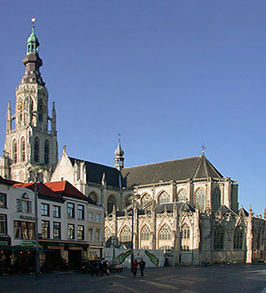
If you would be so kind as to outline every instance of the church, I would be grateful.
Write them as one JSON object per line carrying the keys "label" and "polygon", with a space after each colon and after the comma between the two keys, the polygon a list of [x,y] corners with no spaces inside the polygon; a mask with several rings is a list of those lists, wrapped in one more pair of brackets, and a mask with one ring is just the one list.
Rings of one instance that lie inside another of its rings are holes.
{"label": "church", "polygon": [[99,205],[105,207],[105,240],[116,239],[122,246],[137,249],[157,249],[166,251],[173,264],[192,264],[196,265],[203,262],[214,263],[245,263],[264,262],[266,258],[266,232],[265,228],[266,214],[255,217],[251,207],[248,212],[238,204],[238,183],[229,177],[223,176],[205,156],[204,149],[200,156],[132,167],[124,167],[125,156],[119,137],[114,159],[114,166],[108,166],[68,156],[65,145],[61,157],[58,161],[58,149],[55,102],[50,116],[48,106],[48,92],[39,70],[43,63],[39,55],[39,43],[33,23],[32,32],[27,41],[26,48],[26,56],[23,60],[25,72],[16,90],[16,107],[13,115],[9,101],[7,108],[5,146],[3,155],[0,159],[0,175],[5,178],[21,182],[28,182],[37,179],[44,182],[67,181]]}

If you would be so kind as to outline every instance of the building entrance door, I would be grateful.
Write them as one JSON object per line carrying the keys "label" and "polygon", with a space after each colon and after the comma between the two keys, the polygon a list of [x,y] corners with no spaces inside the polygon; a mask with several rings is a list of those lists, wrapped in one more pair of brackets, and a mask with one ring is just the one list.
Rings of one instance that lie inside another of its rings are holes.
{"label": "building entrance door", "polygon": [[77,270],[75,269],[80,269],[81,265],[81,259],[82,253],[81,255],[81,250],[69,250],[68,253],[68,261],[71,269]]}

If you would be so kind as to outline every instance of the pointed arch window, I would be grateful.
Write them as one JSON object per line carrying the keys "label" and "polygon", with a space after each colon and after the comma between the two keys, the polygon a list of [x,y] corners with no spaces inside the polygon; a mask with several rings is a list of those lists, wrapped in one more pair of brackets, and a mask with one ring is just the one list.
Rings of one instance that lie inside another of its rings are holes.
{"label": "pointed arch window", "polygon": [[43,104],[42,100],[40,100],[38,109],[39,111],[38,110],[39,113],[38,114],[40,123],[41,122],[43,122]]}
{"label": "pointed arch window", "polygon": [[13,163],[17,163],[18,161],[18,155],[17,151],[18,151],[17,141],[15,138],[13,141],[12,149],[12,153]]}
{"label": "pointed arch window", "polygon": [[197,208],[201,211],[204,211],[205,203],[205,194],[202,188],[200,188],[196,191],[195,198],[195,204]]}
{"label": "pointed arch window", "polygon": [[234,233],[234,237],[233,248],[236,250],[238,250],[242,249],[243,243],[243,231],[242,227],[236,227]]}
{"label": "pointed arch window", "polygon": [[143,206],[144,206],[151,201],[151,196],[148,194],[144,194],[142,197],[141,201],[142,205]]}
{"label": "pointed arch window", "polygon": [[164,191],[159,195],[158,200],[158,204],[169,203],[170,201],[170,196]]}
{"label": "pointed arch window", "polygon": [[150,238],[150,231],[149,229],[146,225],[142,228],[141,233],[141,240],[149,240]]}
{"label": "pointed arch window", "polygon": [[216,187],[213,192],[212,197],[212,208],[215,213],[219,208],[221,204],[221,195],[220,188],[218,187]]}
{"label": "pointed arch window", "polygon": [[21,139],[21,161],[24,162],[26,158],[26,150],[25,143],[25,139],[23,136]]}
{"label": "pointed arch window", "polygon": [[165,224],[160,230],[159,233],[159,240],[171,240],[171,231],[169,226]]}
{"label": "pointed arch window", "polygon": [[94,191],[90,193],[89,196],[90,199],[97,203],[98,201],[97,195]]}
{"label": "pointed arch window", "polygon": [[219,226],[214,229],[214,238],[213,240],[214,250],[222,250],[224,247],[224,230],[222,226]]}
{"label": "pointed arch window", "polygon": [[107,201],[107,210],[108,214],[112,212],[113,208],[114,205],[116,207],[117,206],[117,202],[114,196],[112,195],[110,196],[109,197]]}
{"label": "pointed arch window", "polygon": [[45,141],[44,154],[44,160],[45,164],[49,164],[49,141],[47,140]]}
{"label": "pointed arch window", "polygon": [[131,229],[127,226],[126,226],[121,230],[120,235],[120,241],[124,243],[127,242],[131,242],[132,238],[131,240]]}
{"label": "pointed arch window", "polygon": [[188,225],[186,224],[182,226],[181,233],[181,238],[184,239],[190,239],[190,229]]}
{"label": "pointed arch window", "polygon": [[177,201],[184,202],[188,201],[187,200],[187,194],[186,190],[182,189],[183,190],[180,190],[177,197]]}
{"label": "pointed arch window", "polygon": [[37,136],[34,140],[34,160],[35,162],[39,162],[39,161],[40,155],[39,157],[40,150],[40,146],[39,139]]}

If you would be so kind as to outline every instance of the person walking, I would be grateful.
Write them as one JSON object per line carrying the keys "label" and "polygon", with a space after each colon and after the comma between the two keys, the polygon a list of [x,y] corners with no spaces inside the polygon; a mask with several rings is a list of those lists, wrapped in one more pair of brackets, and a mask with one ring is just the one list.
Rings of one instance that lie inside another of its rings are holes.
{"label": "person walking", "polygon": [[144,276],[144,271],[146,263],[141,257],[141,261],[139,263],[141,274],[141,276]]}
{"label": "person walking", "polygon": [[133,263],[132,268],[133,275],[136,276],[137,274],[138,263],[136,259]]}

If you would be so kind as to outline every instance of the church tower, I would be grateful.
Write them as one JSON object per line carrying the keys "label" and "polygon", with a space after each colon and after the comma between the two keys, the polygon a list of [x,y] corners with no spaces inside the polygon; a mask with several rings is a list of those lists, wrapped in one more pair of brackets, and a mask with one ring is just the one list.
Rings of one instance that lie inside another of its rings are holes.
{"label": "church tower", "polygon": [[39,56],[39,42],[35,32],[35,18],[32,19],[32,32],[27,41],[26,55],[23,61],[25,68],[25,72],[16,90],[16,105],[15,114],[11,116],[11,106],[8,102],[6,128],[6,132],[4,156],[2,159],[3,164],[1,173],[4,177],[23,182],[33,180],[33,174],[38,174],[38,180],[49,181],[52,172],[57,164],[58,158],[58,148],[56,124],[56,116],[55,105],[53,102],[52,116],[48,116],[48,92],[40,73],[40,68],[42,65],[42,60]]}

